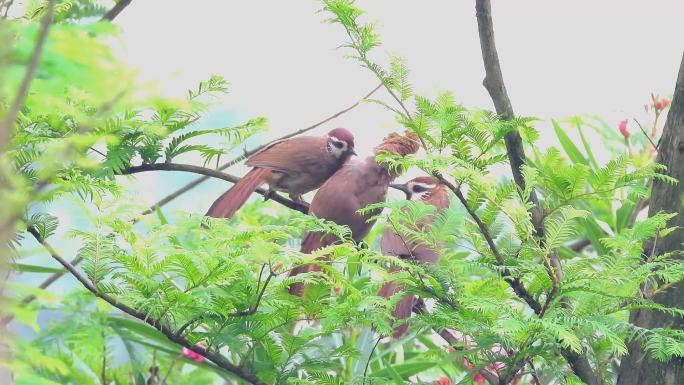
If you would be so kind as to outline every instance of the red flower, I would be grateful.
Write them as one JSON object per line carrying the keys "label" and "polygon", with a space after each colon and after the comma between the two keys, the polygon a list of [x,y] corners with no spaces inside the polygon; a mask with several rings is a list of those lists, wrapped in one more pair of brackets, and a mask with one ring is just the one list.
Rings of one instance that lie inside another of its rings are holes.
{"label": "red flower", "polygon": [[[200,363],[204,361],[205,357],[185,347],[183,347],[181,354],[181,356],[196,361],[194,362]],[[199,344],[196,346],[204,347],[203,345]]]}
{"label": "red flower", "polygon": [[665,98],[666,99],[658,99],[654,101],[654,105],[653,105],[656,110],[660,111],[664,110],[668,106],[670,102],[669,100]]}
{"label": "red flower", "polygon": [[623,137],[627,138],[631,135],[629,131],[627,130],[627,126],[628,120],[625,119],[620,122],[618,127],[620,132],[623,136]]}
{"label": "red flower", "polygon": [[435,384],[438,385],[453,385],[453,383],[449,378],[445,376],[441,376],[438,380],[435,381]]}

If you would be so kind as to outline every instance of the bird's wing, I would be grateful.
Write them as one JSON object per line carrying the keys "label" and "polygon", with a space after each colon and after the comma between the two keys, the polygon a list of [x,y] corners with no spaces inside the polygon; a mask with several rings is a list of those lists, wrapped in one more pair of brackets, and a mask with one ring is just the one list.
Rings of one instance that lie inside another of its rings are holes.
{"label": "bird's wing", "polygon": [[305,136],[300,136],[275,142],[250,157],[245,163],[248,166],[265,168],[286,173],[294,171],[301,171],[321,163],[321,151],[326,151],[325,147],[327,142],[325,137]]}
{"label": "bird's wing", "polygon": [[[381,202],[385,200],[389,182],[383,178],[382,169],[373,162],[371,157],[370,159],[349,161],[323,184],[314,197],[309,212],[317,217],[332,221],[338,224],[349,226],[357,243],[366,236],[372,227],[375,221],[369,221],[370,217],[376,213],[361,215],[356,211],[370,204]],[[388,178],[384,172],[384,178]]]}

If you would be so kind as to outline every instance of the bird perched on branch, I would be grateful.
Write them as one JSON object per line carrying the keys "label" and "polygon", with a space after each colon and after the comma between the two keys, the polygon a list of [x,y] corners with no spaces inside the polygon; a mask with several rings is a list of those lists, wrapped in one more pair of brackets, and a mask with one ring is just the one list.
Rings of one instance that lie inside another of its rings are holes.
{"label": "bird perched on branch", "polygon": [[[381,252],[385,255],[395,256],[412,262],[437,264],[441,256],[438,251],[424,244],[407,240],[405,236],[398,233],[389,225],[383,233],[381,240]],[[450,203],[447,187],[434,178],[425,176],[413,179],[404,184],[393,184],[389,186],[402,191],[406,194],[406,200],[419,200],[426,204],[436,206],[436,215],[448,208]],[[396,320],[405,319],[410,316],[416,297],[410,294],[405,296],[397,303],[392,313]],[[388,298],[402,290],[400,286],[392,281],[383,285],[378,295]],[[393,338],[401,338],[406,332],[409,325],[405,323],[395,328]],[[433,219],[432,215],[416,224],[419,230],[429,226]],[[390,268],[390,273],[398,270],[395,268]]]}
{"label": "bird perched on branch", "polygon": [[[385,200],[389,185],[399,174],[399,170],[390,168],[388,163],[378,163],[373,155],[362,159],[354,160],[349,162],[327,180],[314,196],[309,211],[311,215],[334,222],[339,225],[349,226],[353,239],[359,243],[369,232],[375,223],[368,220],[378,212],[361,214],[356,211],[372,204],[379,203]],[[385,152],[406,156],[417,152],[420,146],[418,137],[414,133],[406,132],[405,136],[393,134],[383,139],[383,142],[374,149],[375,155]],[[317,249],[328,246],[338,241],[335,236],[316,232],[310,232],[305,235],[302,241],[300,252],[309,253]],[[304,265],[291,270],[290,277],[306,272],[320,271],[318,265]],[[290,286],[289,293],[296,295],[301,295],[303,287],[302,283],[297,283]]]}
{"label": "bird perched on branch", "polygon": [[253,168],[229,190],[219,197],[205,215],[218,218],[230,218],[247,200],[252,193],[265,182],[269,185],[269,194],[276,191],[287,192],[294,202],[306,204],[302,199],[302,195],[319,187],[345,163],[354,153],[354,138],[351,132],[344,128],[335,128],[326,135],[322,136],[302,136],[276,141],[248,158],[245,164]]}

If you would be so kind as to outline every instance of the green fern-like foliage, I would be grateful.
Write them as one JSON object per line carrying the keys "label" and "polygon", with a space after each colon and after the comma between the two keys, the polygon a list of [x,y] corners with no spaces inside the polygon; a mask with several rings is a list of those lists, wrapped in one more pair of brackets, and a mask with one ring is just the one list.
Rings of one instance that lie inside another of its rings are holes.
{"label": "green fern-like foliage", "polygon": [[[684,334],[669,328],[645,330],[628,323],[629,311],[644,308],[682,316],[683,310],[657,304],[652,297],[684,279],[684,264],[676,253],[660,255],[649,241],[669,234],[672,214],[638,215],[653,179],[674,183],[651,158],[626,154],[621,137],[609,134],[601,120],[586,116],[551,122],[560,145],[542,151],[535,144],[542,121],[522,117],[505,122],[493,112],[465,107],[452,92],[441,92],[432,98],[414,93],[406,63],[398,55],[388,58],[386,67],[375,62],[380,37],[353,0],[323,0],[326,19],[348,33],[343,52],[378,78],[392,98],[369,101],[394,114],[399,125],[419,136],[424,149],[418,156],[377,155],[377,160],[396,170],[417,169],[450,182],[451,206],[442,212],[419,201],[390,201],[361,209],[379,223],[360,245],[352,241],[350,229],[260,200],[246,204],[231,220],[205,218],[194,213],[157,211],[148,216],[116,178],[139,166],[181,162],[196,154],[204,165],[212,165],[265,127],[265,118],[255,118],[231,127],[201,128],[214,96],[227,92],[229,83],[215,75],[177,99],[133,99],[126,90],[135,82],[99,39],[113,32],[108,24],[82,25],[74,21],[98,16],[105,10],[89,1],[59,1],[56,21],[38,73],[0,166],[9,186],[2,186],[0,219],[20,215],[12,224],[13,269],[33,274],[61,273],[61,267],[32,265],[21,258],[35,256],[35,248],[25,241],[32,236],[51,243],[65,230],[78,247],[79,271],[96,290],[155,321],[168,335],[77,288],[65,296],[16,284],[11,290],[37,298],[31,304],[14,297],[2,304],[20,321],[35,328],[36,337],[10,339],[18,383],[73,384],[200,384],[243,381],[214,361],[190,359],[168,334],[202,345],[265,384],[428,384],[443,376],[468,384],[483,369],[495,371],[499,378],[532,382],[531,373],[548,383],[580,384],[563,356],[570,352],[587,358],[605,384],[613,380],[615,363],[626,354],[628,344],[639,341],[648,353],[663,361],[684,356]],[[386,230],[398,233],[406,242],[436,249],[442,257],[437,265],[423,264],[381,254],[379,236]],[[28,20],[15,22],[17,44],[12,50],[18,71],[25,68],[37,20],[44,12],[45,1],[35,1],[29,6]],[[508,166],[504,137],[514,129],[520,133],[529,156],[521,171],[525,187],[508,178],[496,177]],[[61,229],[49,203],[66,195],[78,202],[76,213],[90,222],[74,229]],[[333,234],[339,242],[307,255],[299,252],[299,241],[307,231]],[[582,132],[596,129],[612,152],[609,160],[600,165]],[[409,319],[395,320],[391,311],[407,293],[424,302]],[[392,281],[402,290],[388,298],[377,296],[382,286]],[[408,334],[399,340],[384,339],[400,324],[409,324]],[[302,265],[316,265],[319,270],[289,277],[289,271]],[[304,283],[304,297],[290,296],[287,289],[294,283]],[[56,314],[49,324],[35,322],[39,311]],[[568,138],[569,127],[578,130],[582,149]],[[439,336],[446,331],[456,338],[449,345]],[[579,250],[577,240],[589,245]]]}

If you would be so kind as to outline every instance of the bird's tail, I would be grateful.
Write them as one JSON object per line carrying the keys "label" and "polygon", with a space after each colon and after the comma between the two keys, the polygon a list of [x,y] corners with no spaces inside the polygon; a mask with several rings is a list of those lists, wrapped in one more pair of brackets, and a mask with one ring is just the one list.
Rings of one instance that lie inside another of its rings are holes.
{"label": "bird's tail", "polygon": [[[395,320],[402,320],[410,317],[415,300],[415,295],[406,295],[397,303],[392,313]],[[390,282],[383,285],[377,295],[387,298],[403,290],[395,283]],[[408,323],[403,323],[402,325],[398,326],[394,329],[393,336],[394,339],[398,339],[404,336],[408,329]]]}
{"label": "bird's tail", "polygon": [[271,171],[263,168],[253,168],[230,189],[219,197],[212,205],[205,215],[216,218],[231,218],[238,209],[244,204],[252,193],[261,185],[265,182]]}
{"label": "bird's tail", "polygon": [[[331,235],[328,235],[316,232],[309,232],[304,237],[301,244],[300,251],[308,254],[315,250],[328,246],[334,243],[337,238]],[[322,269],[317,265],[302,265],[291,270],[288,277],[292,277],[300,274],[318,271]],[[298,296],[302,295],[304,285],[302,282],[298,282],[291,285],[288,290],[290,294]]]}

